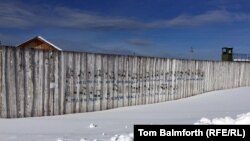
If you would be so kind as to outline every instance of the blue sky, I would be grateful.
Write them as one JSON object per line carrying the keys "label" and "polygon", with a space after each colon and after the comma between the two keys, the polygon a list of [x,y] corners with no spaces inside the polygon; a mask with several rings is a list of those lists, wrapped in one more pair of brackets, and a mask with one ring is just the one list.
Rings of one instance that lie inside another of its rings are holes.
{"label": "blue sky", "polygon": [[[15,45],[20,43],[35,36],[40,35],[65,50],[99,52],[103,53],[134,54],[148,56],[155,56],[177,58],[212,59],[216,61],[220,59],[221,48],[225,46],[234,47],[235,52],[244,53],[250,53],[250,1],[246,0],[143,0],[52,0],[0,0],[0,39],[3,44],[8,44]],[[194,53],[190,53],[190,48],[193,48]]]}

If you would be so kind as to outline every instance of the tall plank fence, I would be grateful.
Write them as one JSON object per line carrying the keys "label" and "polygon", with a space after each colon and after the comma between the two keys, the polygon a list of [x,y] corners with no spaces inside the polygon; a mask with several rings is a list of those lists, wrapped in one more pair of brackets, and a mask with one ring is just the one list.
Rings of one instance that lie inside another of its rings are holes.
{"label": "tall plank fence", "polygon": [[232,88],[246,86],[250,86],[250,63],[244,62],[230,62],[208,61],[183,60],[150,57],[130,56],[125,56],[85,53],[71,52],[52,52],[28,49],[23,50],[16,48],[6,48],[2,47],[0,51],[0,117],[6,118],[29,117],[58,115],[74,113],[89,112],[104,110],[121,107],[155,103],[184,98],[215,90]]}

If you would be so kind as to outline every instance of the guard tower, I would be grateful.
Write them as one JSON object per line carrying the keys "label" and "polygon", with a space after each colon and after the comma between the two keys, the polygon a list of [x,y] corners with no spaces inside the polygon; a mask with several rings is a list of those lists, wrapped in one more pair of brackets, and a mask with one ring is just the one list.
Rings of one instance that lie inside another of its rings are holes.
{"label": "guard tower", "polygon": [[223,48],[222,49],[222,61],[233,61],[233,48],[225,47]]}

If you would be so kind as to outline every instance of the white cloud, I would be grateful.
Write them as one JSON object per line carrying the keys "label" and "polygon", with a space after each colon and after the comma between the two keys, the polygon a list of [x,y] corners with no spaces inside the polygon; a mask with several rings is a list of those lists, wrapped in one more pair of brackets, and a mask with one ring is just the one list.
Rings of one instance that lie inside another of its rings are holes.
{"label": "white cloud", "polygon": [[198,15],[186,15],[184,14],[177,17],[173,19],[166,21],[166,25],[171,27],[172,26],[197,26],[210,24],[223,23],[227,22],[231,22],[231,20],[234,20],[232,16],[229,12],[225,11],[208,11],[208,12]]}
{"label": "white cloud", "polygon": [[173,19],[166,21],[166,25],[171,27],[172,26],[199,26],[213,24],[234,23],[232,22],[249,22],[250,20],[250,14],[242,13],[233,13],[228,11],[222,10],[215,10],[213,11],[209,11],[205,13],[197,15],[181,15]]}
{"label": "white cloud", "polygon": [[182,27],[199,26],[215,24],[220,24],[236,22],[250,22],[250,14],[246,13],[234,13],[224,10],[215,10],[195,15],[183,14],[171,19],[164,19],[157,21],[146,22],[138,20],[125,17],[108,17],[102,16],[84,11],[77,9],[68,8],[64,7],[58,7],[54,9],[50,9],[45,6],[39,7],[33,6],[33,8],[26,8],[31,6],[26,6],[18,4],[6,3],[0,3],[0,15],[1,17],[0,28],[4,28],[8,27],[15,28],[21,28],[39,26],[44,26],[63,27],[83,29],[106,30],[139,30],[152,29],[163,28]]}
{"label": "white cloud", "polygon": [[31,26],[33,25],[33,21],[30,21],[30,20],[35,18],[35,16],[32,12],[27,10],[23,7],[20,7],[14,4],[6,3],[1,3],[0,6],[0,14],[1,18],[0,27],[22,27],[20,28]]}

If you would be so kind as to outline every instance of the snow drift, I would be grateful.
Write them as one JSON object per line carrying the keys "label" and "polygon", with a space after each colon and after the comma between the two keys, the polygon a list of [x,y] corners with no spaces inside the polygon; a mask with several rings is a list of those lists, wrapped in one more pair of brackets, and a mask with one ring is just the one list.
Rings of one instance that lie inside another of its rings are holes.
{"label": "snow drift", "polygon": [[221,124],[219,125],[224,124],[250,124],[250,112],[245,114],[241,114],[237,115],[237,118],[235,119],[232,118],[227,116],[228,117],[220,118],[215,118],[210,120],[210,119],[204,117],[202,118],[197,122],[194,124]]}

